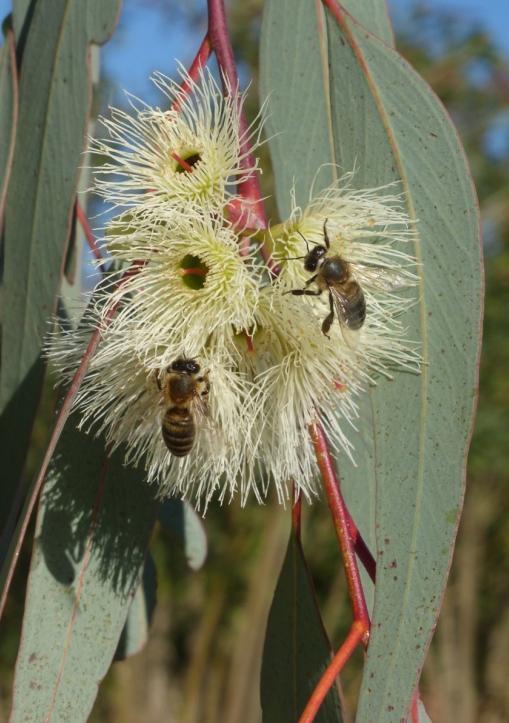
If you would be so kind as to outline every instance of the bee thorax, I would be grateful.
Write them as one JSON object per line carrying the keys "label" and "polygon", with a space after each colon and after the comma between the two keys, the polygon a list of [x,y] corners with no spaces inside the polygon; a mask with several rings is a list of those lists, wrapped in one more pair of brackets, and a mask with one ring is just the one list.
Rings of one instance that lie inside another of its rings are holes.
{"label": "bee thorax", "polygon": [[320,274],[330,283],[341,283],[345,282],[349,274],[347,264],[338,256],[334,257],[326,258],[323,262],[320,268]]}
{"label": "bee thorax", "polygon": [[188,401],[195,393],[196,383],[192,377],[184,374],[177,374],[170,378],[168,384],[168,390],[170,398],[175,404],[184,403]]}

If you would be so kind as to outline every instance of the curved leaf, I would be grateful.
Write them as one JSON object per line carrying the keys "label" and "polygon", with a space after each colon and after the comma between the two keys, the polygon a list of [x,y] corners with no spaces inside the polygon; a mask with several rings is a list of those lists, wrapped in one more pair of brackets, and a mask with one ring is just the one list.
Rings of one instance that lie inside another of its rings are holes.
{"label": "curved leaf", "polygon": [[16,668],[12,717],[13,722],[31,720],[86,720],[96,696],[99,683],[109,668],[132,601],[140,581],[146,550],[156,517],[155,490],[146,484],[136,471],[122,466],[122,453],[117,453],[106,463],[102,442],[76,430],[71,419],[61,438],[40,503],[27,591],[22,637]]}
{"label": "curved leaf", "polygon": [[159,507],[159,519],[182,548],[189,566],[193,571],[201,568],[205,561],[208,549],[206,535],[202,521],[192,506],[187,500],[167,499]]}
{"label": "curved leaf", "polygon": [[348,12],[366,29],[377,36],[389,45],[394,46],[394,36],[390,19],[386,0],[343,0],[342,7]]}
{"label": "curved leaf", "polygon": [[115,654],[114,661],[123,660],[141,651],[147,641],[149,629],[156,603],[157,581],[157,574],[155,565],[152,555],[148,553],[145,562],[142,580],[137,589],[129,608],[127,618]]}
{"label": "curved leaf", "polygon": [[26,33],[25,12],[31,15],[23,56],[23,70],[20,81],[17,139],[5,211],[4,268],[0,391],[1,427],[3,442],[12,450],[3,474],[5,489],[13,489],[19,479],[38,401],[42,377],[39,354],[60,286],[61,270],[68,240],[91,95],[88,66],[89,43],[106,41],[113,28],[120,0],[84,0],[80,2],[57,0],[52,3],[16,3],[13,16],[16,33]]}
{"label": "curved leaf", "polygon": [[16,64],[14,34],[8,22],[5,31],[5,43],[0,49],[0,235],[3,225],[4,207],[12,164],[16,133],[18,106],[18,84]]}
{"label": "curved leaf", "polygon": [[[301,545],[292,531],[286,554],[277,584],[268,618],[263,655],[261,675],[261,702],[263,713],[263,723],[296,723],[310,696],[331,660],[331,648],[321,620],[314,593],[313,585],[304,559]],[[319,723],[339,723],[342,719],[338,690],[333,685],[315,719]]]}
{"label": "curved leaf", "polygon": [[[296,127],[301,138],[330,122],[328,159],[347,171],[358,168],[353,182],[361,188],[399,181],[404,192],[410,217],[416,220],[419,285],[417,303],[404,319],[409,338],[422,342],[423,371],[419,377],[398,372],[392,382],[380,381],[363,402],[362,437],[372,443],[372,453],[360,439],[352,439],[358,451],[355,473],[345,460],[340,463],[347,501],[364,536],[370,538],[362,519],[366,510],[375,509],[378,570],[372,632],[357,718],[360,722],[404,720],[438,614],[452,552],[463,496],[465,458],[470,436],[476,389],[481,313],[482,281],[477,204],[465,159],[455,131],[437,98],[402,58],[348,15],[338,3],[325,12],[326,30],[319,49],[292,17],[316,11],[306,2],[293,3],[292,13],[286,4],[268,0],[262,38],[262,86],[264,94],[271,94],[271,115],[268,122],[272,156],[282,217],[286,216],[292,177],[298,177],[297,203],[307,205],[309,189],[322,156],[320,152],[313,163],[295,142]],[[321,101],[314,87],[315,114],[307,113],[308,103],[301,89],[301,67],[295,64],[293,48],[298,46],[307,66],[306,74],[320,84]],[[321,10],[311,23],[315,30],[321,26]],[[327,184],[327,174],[318,178],[317,189]],[[292,43],[278,42],[282,32]]]}

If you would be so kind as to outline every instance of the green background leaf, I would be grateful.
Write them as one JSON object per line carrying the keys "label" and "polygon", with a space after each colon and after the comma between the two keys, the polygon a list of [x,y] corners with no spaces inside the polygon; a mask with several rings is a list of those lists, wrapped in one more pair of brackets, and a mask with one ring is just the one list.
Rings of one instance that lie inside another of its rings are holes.
{"label": "green background leaf", "polygon": [[107,465],[102,442],[74,429],[76,418],[71,418],[60,441],[39,507],[27,593],[21,643],[16,667],[12,721],[47,720],[85,721],[96,697],[98,685],[109,668],[134,596],[139,585],[147,547],[156,517],[155,489],[145,483],[142,473],[123,466],[121,452],[115,453]]}
{"label": "green background leaf", "polygon": [[[322,13],[313,4],[270,1],[266,3],[262,37],[262,96],[271,95],[268,135],[278,134],[270,143],[282,219],[288,215],[289,193],[293,178],[298,178],[297,203],[306,206],[311,183],[324,153],[310,154],[296,138],[315,137],[317,130],[330,126],[327,160],[338,164],[343,172],[358,169],[353,181],[358,188],[373,187],[396,180],[401,183],[410,217],[417,220],[415,253],[420,262],[417,304],[404,318],[409,339],[421,340],[424,365],[421,376],[397,373],[393,382],[380,381],[363,402],[361,439],[351,438],[359,452],[356,471],[343,459],[339,465],[348,502],[364,536],[371,537],[375,520],[378,568],[372,632],[357,718],[359,722],[399,720],[404,717],[435,625],[446,580],[463,497],[465,460],[471,429],[476,387],[481,315],[482,282],[477,205],[465,158],[452,125],[438,100],[403,59],[343,13],[340,27],[328,14],[320,45],[305,29],[322,27]],[[313,78],[317,87],[303,94],[303,78]],[[318,178],[317,190],[327,184],[327,172]],[[368,5],[358,2],[359,16]],[[371,439],[372,451],[363,443]]]}
{"label": "green background leaf", "polygon": [[[268,618],[261,673],[261,701],[263,712],[263,723],[295,723],[299,718],[311,694],[331,659],[331,648],[321,620],[314,593],[313,584],[303,556],[301,545],[291,533],[286,554],[277,584]],[[341,707],[337,688],[333,685],[315,719],[319,723],[331,723],[341,721]]]}

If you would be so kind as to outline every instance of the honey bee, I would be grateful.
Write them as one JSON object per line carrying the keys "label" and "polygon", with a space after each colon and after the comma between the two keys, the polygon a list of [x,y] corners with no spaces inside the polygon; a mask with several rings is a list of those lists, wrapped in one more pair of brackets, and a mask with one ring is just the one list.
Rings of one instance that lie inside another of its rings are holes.
{"label": "honey bee", "polygon": [[[286,292],[298,296],[302,295],[319,296],[324,291],[328,291],[330,312],[323,321],[321,329],[323,334],[329,338],[329,330],[336,315],[343,331],[347,330],[356,331],[360,329],[364,323],[366,316],[366,303],[363,290],[352,274],[349,263],[339,255],[327,256],[330,249],[330,241],[326,230],[327,219],[323,225],[324,244],[316,244],[310,250],[308,240],[301,234],[307,246],[307,254],[303,257],[305,270],[314,274],[306,283],[303,289],[296,289]],[[313,290],[306,288],[315,282],[319,289]]]}
{"label": "honey bee", "polygon": [[162,419],[161,430],[164,441],[169,451],[177,457],[184,457],[191,452],[196,438],[197,424],[197,417],[206,415],[208,411],[207,400],[210,388],[208,372],[201,373],[201,368],[197,360],[180,357],[174,361],[167,367],[162,385],[157,377],[157,383],[159,388],[163,393],[166,409]]}

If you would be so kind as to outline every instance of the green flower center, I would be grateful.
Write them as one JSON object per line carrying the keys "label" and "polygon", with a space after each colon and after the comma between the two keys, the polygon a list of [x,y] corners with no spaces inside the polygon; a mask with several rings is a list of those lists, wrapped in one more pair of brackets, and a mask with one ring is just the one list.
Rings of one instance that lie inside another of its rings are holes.
{"label": "green flower center", "polygon": [[192,173],[194,168],[201,160],[201,154],[195,150],[190,150],[179,154],[175,151],[171,153],[172,158],[176,161],[175,171],[178,173]]}
{"label": "green flower center", "polygon": [[209,270],[207,266],[198,257],[188,254],[181,261],[179,265],[184,285],[193,290],[199,290],[203,288],[205,284],[205,280]]}

